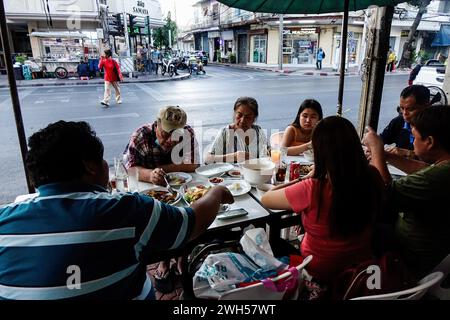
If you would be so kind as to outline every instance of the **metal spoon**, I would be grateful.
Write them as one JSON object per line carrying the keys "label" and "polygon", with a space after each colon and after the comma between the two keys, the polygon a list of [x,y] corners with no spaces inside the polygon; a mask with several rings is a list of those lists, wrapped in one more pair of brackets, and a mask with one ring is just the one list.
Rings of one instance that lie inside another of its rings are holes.
{"label": "metal spoon", "polygon": [[168,191],[174,195],[176,195],[179,193],[176,190],[171,187],[167,179],[167,175],[164,175],[164,179],[167,185],[167,187]]}

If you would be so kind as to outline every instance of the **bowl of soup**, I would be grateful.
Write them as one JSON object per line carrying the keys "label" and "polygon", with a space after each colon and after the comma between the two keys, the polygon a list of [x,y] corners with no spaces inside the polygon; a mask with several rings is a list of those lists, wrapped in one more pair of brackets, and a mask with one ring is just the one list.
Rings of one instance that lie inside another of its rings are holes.
{"label": "bowl of soup", "polygon": [[248,182],[253,185],[258,185],[271,182],[271,180],[275,166],[275,165],[270,159],[266,158],[260,159],[254,159],[248,160],[241,164],[243,177]]}

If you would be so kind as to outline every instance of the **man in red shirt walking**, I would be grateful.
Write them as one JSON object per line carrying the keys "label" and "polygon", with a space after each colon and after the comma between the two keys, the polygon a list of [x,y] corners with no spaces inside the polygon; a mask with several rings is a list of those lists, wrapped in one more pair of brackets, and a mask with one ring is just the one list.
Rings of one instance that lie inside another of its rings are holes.
{"label": "man in red shirt walking", "polygon": [[99,69],[104,69],[104,73],[105,87],[104,97],[101,103],[104,107],[109,107],[109,102],[111,95],[111,87],[113,87],[115,91],[116,101],[117,104],[122,104],[120,92],[119,82],[123,80],[123,77],[120,70],[120,67],[116,61],[112,57],[112,50],[108,49],[104,51],[105,55],[101,57],[99,65]]}

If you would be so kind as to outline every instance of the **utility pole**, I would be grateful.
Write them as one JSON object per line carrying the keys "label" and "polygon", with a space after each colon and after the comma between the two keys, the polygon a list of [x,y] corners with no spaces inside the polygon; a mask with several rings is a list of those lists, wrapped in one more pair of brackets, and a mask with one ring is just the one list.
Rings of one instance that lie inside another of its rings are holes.
{"label": "utility pole", "polygon": [[279,17],[279,44],[280,42],[279,49],[279,60],[278,58],[279,66],[279,70],[282,71],[283,69],[283,41],[284,23],[284,18],[283,14],[280,14]]}
{"label": "utility pole", "polygon": [[130,57],[131,55],[130,39],[128,29],[128,22],[127,20],[128,16],[126,10],[125,4],[125,0],[123,0],[123,8],[124,26],[124,35],[126,43],[127,49],[126,57]]}
{"label": "utility pole", "polygon": [[372,42],[367,45],[365,63],[365,80],[363,84],[360,102],[359,121],[359,133],[362,138],[366,126],[370,126],[377,131],[381,103],[388,49],[389,49],[389,41],[394,7],[388,6],[374,9],[375,14],[371,17],[376,20],[376,26],[374,30],[369,30],[372,36],[367,37]]}

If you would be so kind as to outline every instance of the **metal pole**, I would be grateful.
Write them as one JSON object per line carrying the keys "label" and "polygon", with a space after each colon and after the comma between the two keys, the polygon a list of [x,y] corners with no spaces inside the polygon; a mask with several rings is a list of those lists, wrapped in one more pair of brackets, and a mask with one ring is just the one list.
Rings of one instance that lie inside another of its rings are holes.
{"label": "metal pole", "polygon": [[127,47],[127,56],[130,57],[131,55],[130,39],[128,30],[127,13],[125,7],[125,0],[123,0],[123,9],[124,27],[124,34]]}
{"label": "metal pole", "polygon": [[34,193],[35,191],[34,187],[31,181],[29,173],[26,166],[27,145],[20,105],[20,102],[17,90],[16,80],[15,79],[8,33],[5,11],[4,7],[3,0],[0,0],[0,21],[1,39],[3,46],[5,62],[7,69],[8,78],[12,103],[16,124],[19,141],[26,179],[29,193]]}
{"label": "metal pole", "polygon": [[344,89],[345,72],[346,64],[347,43],[348,31],[348,27],[349,5],[349,0],[345,0],[344,5],[344,9],[341,34],[341,42],[340,65],[340,74],[339,87],[338,96],[337,115],[342,116],[343,95]]}
{"label": "metal pole", "polygon": [[279,43],[280,41],[279,50],[279,70],[283,70],[283,37],[284,23],[284,19],[283,14],[280,14],[279,19]]}

